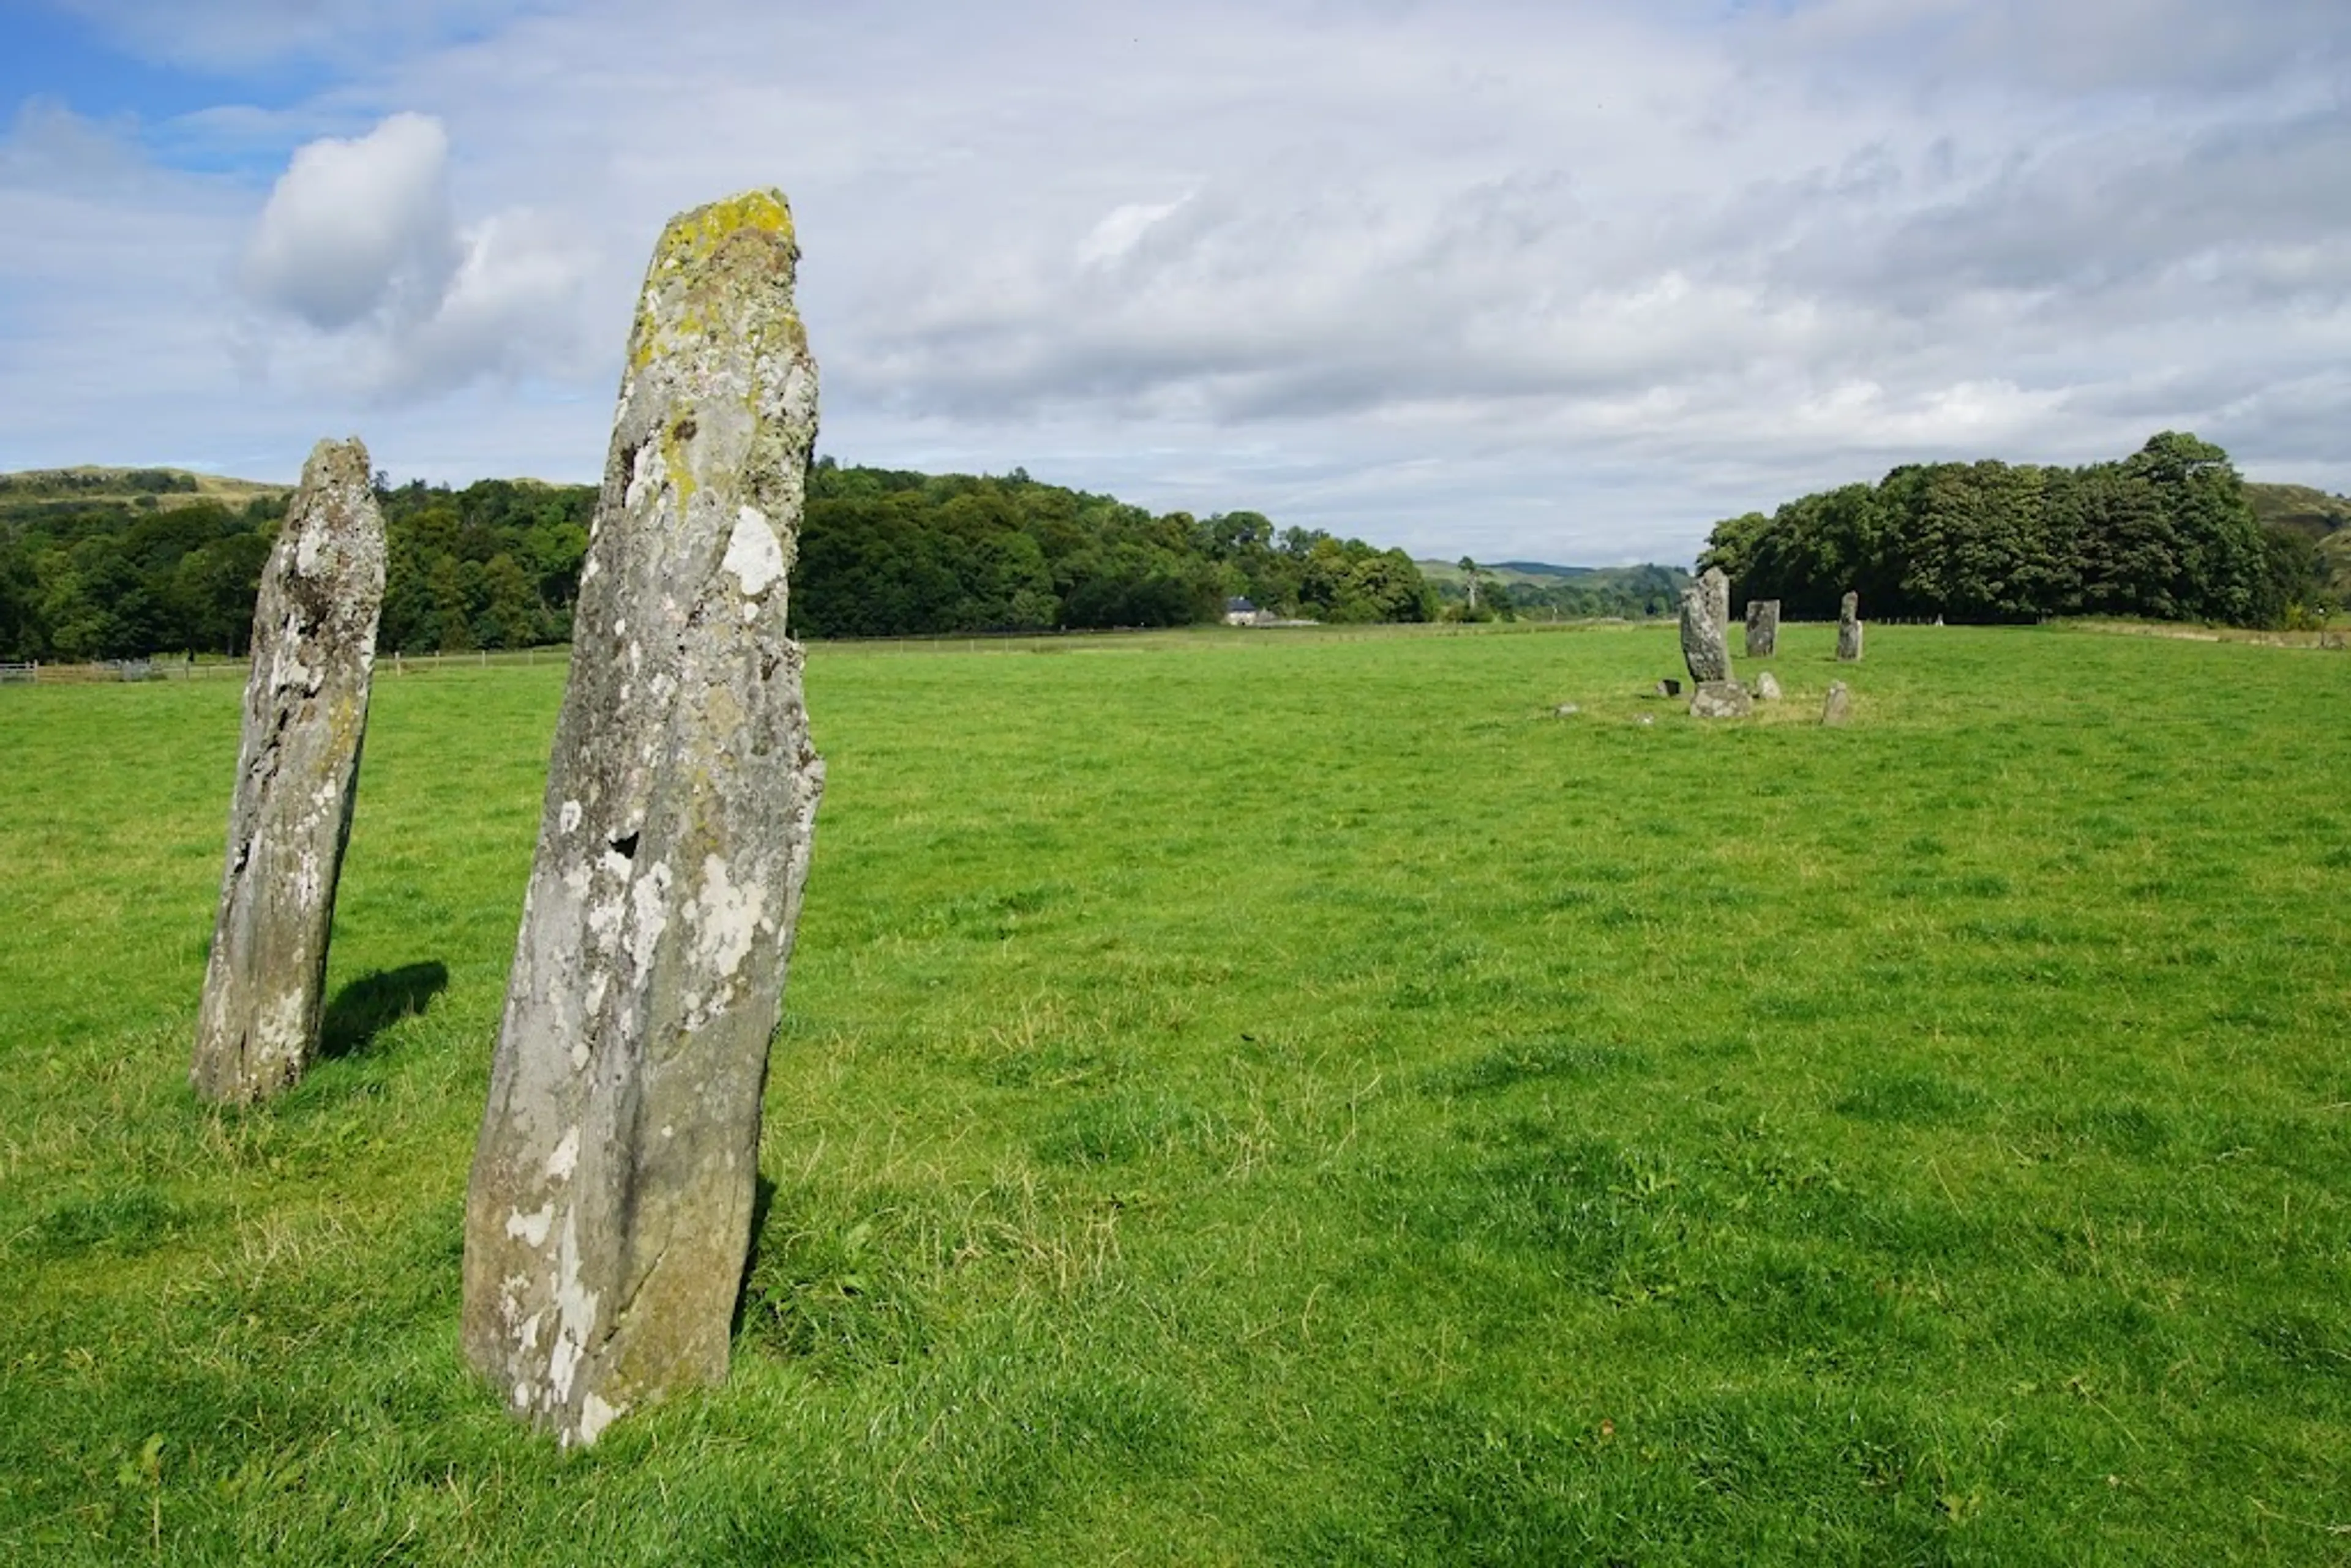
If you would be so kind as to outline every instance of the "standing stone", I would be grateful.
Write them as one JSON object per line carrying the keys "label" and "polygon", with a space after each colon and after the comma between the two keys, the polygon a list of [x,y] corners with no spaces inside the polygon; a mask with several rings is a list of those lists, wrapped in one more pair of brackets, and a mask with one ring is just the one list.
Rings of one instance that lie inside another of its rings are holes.
{"label": "standing stone", "polygon": [[1733,681],[1710,681],[1698,684],[1687,710],[1693,717],[1710,718],[1744,717],[1752,714],[1752,700],[1745,687]]}
{"label": "standing stone", "polygon": [[1745,627],[1745,654],[1750,658],[1771,657],[1776,653],[1776,637],[1781,613],[1781,601],[1777,600],[1750,600],[1746,606]]}
{"label": "standing stone", "polygon": [[462,1343],[514,1411],[570,1443],[591,1443],[611,1419],[683,1385],[721,1383],[753,1214],[762,1091],[810,856],[824,769],[810,744],[801,690],[802,651],[785,636],[787,590],[816,423],[817,377],[792,295],[799,250],[781,194],[757,191],[674,217],[656,244],[631,333],[608,462],[581,574],[573,660],[556,731],[542,819],[467,1198]]}
{"label": "standing stone", "polygon": [[1849,692],[1845,683],[1831,682],[1826,693],[1821,720],[1822,725],[1832,727],[1841,727],[1847,723],[1851,710]]}
{"label": "standing stone", "polygon": [[1858,616],[1856,592],[1848,591],[1842,597],[1835,657],[1838,661],[1852,662],[1860,660],[1863,653],[1863,625]]}
{"label": "standing stone", "polygon": [[1693,683],[1729,680],[1730,671],[1724,620],[1714,613],[1713,594],[1704,580],[1691,584],[1683,591],[1680,611],[1680,643],[1686,664]]}
{"label": "standing stone", "polygon": [[1759,673],[1754,684],[1754,695],[1757,701],[1779,701],[1783,695],[1780,684],[1769,670]]}
{"label": "standing stone", "polygon": [[336,889],[352,817],[385,577],[385,537],[364,445],[355,439],[315,445],[261,578],[251,635],[252,662],[245,695],[236,785],[230,813],[225,869],[200,1008],[191,1078],[195,1092],[213,1102],[246,1104],[275,1094],[297,1082],[317,1050]]}
{"label": "standing stone", "polygon": [[1729,621],[1729,578],[1718,567],[1710,567],[1698,579],[1707,594],[1710,613],[1715,623],[1727,631]]}

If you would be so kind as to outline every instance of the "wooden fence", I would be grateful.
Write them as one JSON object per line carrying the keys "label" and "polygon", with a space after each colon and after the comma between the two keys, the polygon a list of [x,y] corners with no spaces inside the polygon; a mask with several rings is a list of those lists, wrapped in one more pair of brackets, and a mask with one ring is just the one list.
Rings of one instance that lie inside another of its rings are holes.
{"label": "wooden fence", "polygon": [[[168,658],[68,663],[40,662],[0,664],[0,684],[86,685],[130,682],[246,679],[250,668],[248,660],[205,659]],[[380,676],[505,666],[562,665],[569,662],[570,648],[561,645],[540,648],[413,655],[381,652],[376,658],[376,674]]]}

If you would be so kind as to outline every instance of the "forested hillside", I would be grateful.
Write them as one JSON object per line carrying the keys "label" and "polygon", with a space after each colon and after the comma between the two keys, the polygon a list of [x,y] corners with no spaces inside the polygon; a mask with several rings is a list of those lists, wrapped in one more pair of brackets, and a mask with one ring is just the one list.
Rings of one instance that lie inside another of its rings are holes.
{"label": "forested hillside", "polygon": [[2273,625],[2322,609],[2326,595],[2316,549],[2306,533],[2262,524],[2238,473],[2222,449],[2189,434],[2164,432],[2126,459],[2074,468],[1984,463],[1903,465],[1875,485],[1855,484],[1717,524],[1699,566],[1720,566],[1732,579],[1737,599],[1778,598],[1792,618],[1833,615],[1843,592],[1857,590],[1865,615],[1992,622],[2083,613]]}
{"label": "forested hillside", "polygon": [[1215,619],[1232,595],[1288,615],[1337,622],[1419,621],[1434,615],[1435,598],[1407,554],[1306,528],[1280,530],[1259,513],[1238,510],[1200,519],[1181,511],[1157,516],[1113,498],[1035,482],[1019,469],[1006,476],[943,476],[841,466],[821,458],[813,472],[794,582],[793,623],[799,634],[820,637],[916,634],[948,632],[1174,625]]}
{"label": "forested hillside", "polygon": [[2301,537],[2314,548],[2325,601],[2336,608],[2351,602],[2351,499],[2304,486],[2247,482],[2244,488],[2257,517],[2266,527]]}
{"label": "forested hillside", "polygon": [[[1272,523],[1259,513],[1166,514],[1012,475],[949,476],[841,465],[827,457],[814,466],[793,585],[794,630],[819,638],[1184,624],[1215,619],[1233,595],[1284,615],[1330,622],[1509,617],[1646,616],[1669,612],[1687,576],[1676,569],[1416,563],[1403,551]],[[1717,524],[1700,562],[1729,571],[1739,597],[1778,597],[1791,617],[1825,617],[1852,588],[1870,615],[1994,622],[2091,612],[2263,625],[2311,616],[2351,599],[2351,501],[2304,487],[2245,483],[2219,446],[2167,432],[2126,459],[2074,469],[1982,462],[1916,465]],[[0,476],[0,659],[63,660],[244,651],[258,576],[284,510],[286,490],[160,470],[69,470]],[[567,639],[595,489],[524,480],[484,480],[468,486],[379,486],[389,535],[382,648],[413,653],[521,646]]]}
{"label": "forested hillside", "polygon": [[[825,458],[813,468],[792,592],[794,630],[813,638],[1178,624],[1215,619],[1233,594],[1283,613],[1324,621],[1419,621],[1436,613],[1436,597],[1406,554],[1311,529],[1280,530],[1257,512],[1156,515],[1111,498],[1009,476],[933,476],[840,465]],[[78,660],[186,652],[242,653],[260,570],[283,514],[287,492],[163,471],[78,470],[0,477],[0,659]],[[417,483],[379,486],[389,537],[381,648],[409,652],[522,646],[567,638],[596,494],[593,487],[487,479],[459,490]]]}
{"label": "forested hillside", "polygon": [[89,659],[188,649],[241,651],[248,633],[258,576],[283,509],[282,494],[248,486],[245,495],[204,493],[194,476],[161,470],[73,471],[0,476],[0,659]]}
{"label": "forested hillside", "polygon": [[1617,618],[1640,619],[1673,614],[1690,574],[1677,568],[1651,564],[1625,567],[1583,568],[1519,560],[1482,565],[1466,557],[1456,564],[1426,559],[1416,563],[1438,594],[1443,614],[1449,619],[1479,620]]}

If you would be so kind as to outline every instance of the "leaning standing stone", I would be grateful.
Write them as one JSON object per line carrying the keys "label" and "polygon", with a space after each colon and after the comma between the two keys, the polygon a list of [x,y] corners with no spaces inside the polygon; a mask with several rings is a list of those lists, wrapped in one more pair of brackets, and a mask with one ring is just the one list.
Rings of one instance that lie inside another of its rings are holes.
{"label": "leaning standing stone", "polygon": [[611,1419],[682,1385],[722,1382],[754,1205],[761,1097],[824,778],[802,707],[800,649],[785,637],[787,589],[816,423],[817,378],[792,294],[798,253],[789,213],[779,193],[760,191],[674,217],[656,245],[632,331],[607,467],[582,571],[572,660],[466,1206],[463,1344],[515,1412],[570,1442],[591,1443]]}
{"label": "leaning standing stone", "polygon": [[1840,727],[1849,720],[1851,709],[1849,692],[1845,683],[1831,682],[1826,693],[1821,720],[1822,725]]}
{"label": "leaning standing stone", "polygon": [[1759,701],[1779,701],[1782,695],[1782,690],[1775,677],[1769,670],[1759,673],[1753,689],[1755,699]]}
{"label": "leaning standing stone", "polygon": [[1745,654],[1750,658],[1771,657],[1776,652],[1776,634],[1780,620],[1781,601],[1777,600],[1750,600],[1746,606],[1745,629]]}
{"label": "leaning standing stone", "polygon": [[1852,662],[1861,660],[1863,650],[1863,625],[1857,613],[1857,592],[1848,591],[1842,597],[1835,657],[1838,661]]}
{"label": "leaning standing stone", "polygon": [[1713,612],[1713,593],[1703,580],[1687,586],[1682,594],[1680,616],[1680,642],[1687,666],[1693,682],[1728,681],[1731,674],[1723,620]]}
{"label": "leaning standing stone", "polygon": [[261,577],[252,631],[252,664],[245,695],[237,779],[230,814],[225,871],[204,981],[191,1077],[195,1092],[213,1102],[249,1104],[293,1085],[316,1052],[337,883],[353,811],[385,576],[384,534],[365,448],[357,438],[316,444]]}

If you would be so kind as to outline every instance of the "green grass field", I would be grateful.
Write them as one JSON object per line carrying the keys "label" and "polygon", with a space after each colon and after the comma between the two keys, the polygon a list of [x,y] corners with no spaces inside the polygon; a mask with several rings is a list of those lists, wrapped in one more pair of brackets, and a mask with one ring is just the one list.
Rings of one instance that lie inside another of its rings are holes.
{"label": "green grass field", "polygon": [[[818,648],[809,699],[831,775],[768,1102],[765,1212],[728,1386],[632,1417],[573,1456],[511,1423],[456,1354],[461,1207],[562,677],[550,667],[380,676],[333,955],[331,1056],[280,1105],[242,1116],[200,1109],[183,1085],[236,744],[234,682],[0,691],[0,1561],[52,1563],[2351,1563],[2351,656],[2043,629],[1873,628],[1867,664],[1840,671],[1817,625],[1783,632],[1786,705],[1757,724],[1702,727],[1640,692],[1677,664],[1668,627],[1369,636],[1205,634],[1035,652]],[[1856,688],[1851,729],[1809,723],[1836,674]]]}

